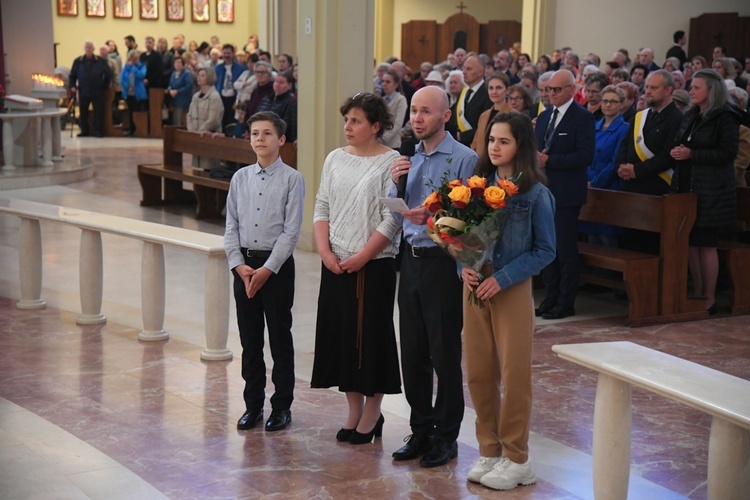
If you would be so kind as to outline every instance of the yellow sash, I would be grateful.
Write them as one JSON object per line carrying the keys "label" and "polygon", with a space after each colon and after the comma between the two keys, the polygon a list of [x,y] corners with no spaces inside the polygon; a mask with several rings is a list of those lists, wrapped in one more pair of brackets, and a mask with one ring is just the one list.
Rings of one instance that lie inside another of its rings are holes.
{"label": "yellow sash", "polygon": [[[643,131],[647,116],[650,111],[650,107],[635,114],[634,128],[633,126],[634,136],[634,140],[635,150],[638,157],[643,162],[655,156],[655,154],[649,150],[645,143]],[[671,184],[673,174],[673,170],[671,168],[658,174],[667,184]]]}
{"label": "yellow sash", "polygon": [[544,110],[546,109],[542,102],[541,101],[538,103],[538,107],[537,116],[541,115]]}
{"label": "yellow sash", "polygon": [[468,87],[464,87],[461,92],[458,98],[456,111],[457,119],[457,124],[460,132],[464,132],[473,128],[469,122],[466,119],[464,115],[464,100]]}

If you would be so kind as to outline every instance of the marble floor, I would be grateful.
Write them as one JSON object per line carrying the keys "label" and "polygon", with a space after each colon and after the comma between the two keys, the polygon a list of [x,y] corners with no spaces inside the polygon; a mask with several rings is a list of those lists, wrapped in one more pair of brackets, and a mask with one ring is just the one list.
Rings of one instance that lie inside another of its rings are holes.
{"label": "marble floor", "polygon": [[[236,356],[231,362],[201,362],[199,353],[206,343],[202,327],[204,260],[188,252],[166,249],[167,305],[165,324],[169,341],[146,343],[136,340],[141,327],[140,276],[140,243],[104,234],[104,326],[79,326],[74,322],[81,305],[78,293],[78,230],[42,222],[43,260],[42,296],[48,307],[37,311],[18,311],[18,218],[0,215],[0,499],[298,498],[303,499],[374,498],[500,498],[593,499],[591,444],[596,375],[553,355],[551,346],[560,343],[629,340],[750,380],[750,333],[747,316],[631,329],[623,325],[626,305],[609,294],[579,296],[577,316],[560,321],[539,321],[534,341],[534,407],[530,451],[538,477],[538,484],[500,493],[466,481],[466,474],[478,455],[473,429],[474,414],[468,391],[457,460],[436,469],[422,469],[417,462],[395,463],[390,456],[409,432],[409,409],[403,395],[386,397],[382,406],[386,420],[383,437],[368,445],[352,446],[334,441],[347,405],[342,395],[333,390],[311,390],[309,384],[313,353],[315,312],[320,263],[316,254],[298,250],[294,326],[297,378],[292,426],[282,432],[238,431],[234,425],[243,410],[236,317],[231,313],[229,347]],[[0,191],[5,196],[74,207],[222,234],[222,221],[195,221],[192,207],[140,208],[140,188],[135,176],[135,164],[160,161],[160,141],[144,139],[64,138],[68,160],[95,166],[95,177],[64,185]],[[705,498],[709,419],[701,413],[634,388],[630,499]]]}

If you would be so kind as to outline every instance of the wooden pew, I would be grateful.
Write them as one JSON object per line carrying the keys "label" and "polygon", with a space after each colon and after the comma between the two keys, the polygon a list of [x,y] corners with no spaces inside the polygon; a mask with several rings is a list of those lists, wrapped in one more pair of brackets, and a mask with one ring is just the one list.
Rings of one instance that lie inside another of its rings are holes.
{"label": "wooden pew", "polygon": [[[164,130],[163,162],[159,164],[141,164],[136,168],[143,195],[141,202],[142,206],[185,203],[193,200],[197,201],[196,218],[219,217],[225,204],[230,182],[228,179],[215,179],[203,170],[184,166],[183,154],[198,155],[237,163],[242,166],[255,163],[257,159],[249,140],[225,137],[202,137],[179,127],[167,126]],[[296,151],[290,143],[282,147],[281,156],[285,163],[296,168]],[[183,188],[183,183],[192,184],[193,193]]]}
{"label": "wooden pew", "polygon": [[562,358],[590,369],[599,373],[595,400],[593,430],[593,477],[594,497],[598,499],[624,499],[628,497],[632,419],[631,410],[631,384],[708,414],[712,418],[708,451],[708,498],[719,500],[750,498],[750,399],[750,382],[716,370],[629,342],[604,342],[552,346],[552,350]]}
{"label": "wooden pew", "polygon": [[696,217],[697,196],[693,193],[657,196],[589,188],[587,204],[582,207],[579,220],[613,225],[620,227],[660,233],[660,256],[584,243],[579,243],[579,251],[583,265],[623,272],[623,283],[619,284],[614,280],[582,272],[581,281],[617,288],[623,288],[628,292],[629,308],[628,322],[631,326],[689,320],[707,317],[703,301],[687,298],[688,246],[688,237]]}
{"label": "wooden pew", "polygon": [[734,240],[721,239],[718,248],[720,255],[724,258],[731,285],[730,305],[732,314],[750,314],[750,187],[737,187],[737,217],[738,225],[736,234],[732,235]]}
{"label": "wooden pew", "polygon": [[149,136],[153,138],[163,138],[163,130],[162,107],[165,99],[164,88],[152,88],[148,89],[149,95],[149,101],[148,118],[150,135]]}

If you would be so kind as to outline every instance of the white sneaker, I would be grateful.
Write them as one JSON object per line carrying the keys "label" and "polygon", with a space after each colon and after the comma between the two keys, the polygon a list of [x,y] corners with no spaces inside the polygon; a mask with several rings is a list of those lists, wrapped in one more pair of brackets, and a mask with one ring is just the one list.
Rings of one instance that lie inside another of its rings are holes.
{"label": "white sneaker", "polygon": [[467,479],[472,482],[479,483],[481,478],[487,473],[491,471],[495,464],[500,461],[501,457],[480,457],[478,460],[469,471]]}
{"label": "white sneaker", "polygon": [[530,485],[536,483],[536,477],[529,460],[522,464],[515,463],[506,457],[502,457],[500,461],[496,463],[491,471],[483,475],[480,480],[481,484],[487,487],[498,490],[507,490],[512,489],[519,485]]}

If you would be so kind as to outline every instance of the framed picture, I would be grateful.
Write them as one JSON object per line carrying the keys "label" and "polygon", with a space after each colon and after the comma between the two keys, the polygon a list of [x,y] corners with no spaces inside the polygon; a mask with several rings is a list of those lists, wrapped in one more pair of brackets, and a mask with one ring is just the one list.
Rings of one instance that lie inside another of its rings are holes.
{"label": "framed picture", "polygon": [[78,16],[78,0],[57,0],[58,10],[58,16]]}
{"label": "framed picture", "polygon": [[234,0],[216,0],[216,19],[217,23],[233,23],[234,19]]}
{"label": "framed picture", "polygon": [[158,20],[158,5],[157,0],[140,0],[140,18],[146,20]]}
{"label": "framed picture", "polygon": [[133,13],[132,0],[113,0],[114,6],[114,18],[133,18]]}
{"label": "framed picture", "polygon": [[166,5],[166,17],[167,21],[184,21],[184,0],[167,0]]}
{"label": "framed picture", "polygon": [[209,0],[191,0],[192,4],[192,22],[208,22],[210,14],[209,11]]}
{"label": "framed picture", "polygon": [[86,0],[86,17],[105,17],[106,10],[105,7],[105,0]]}

